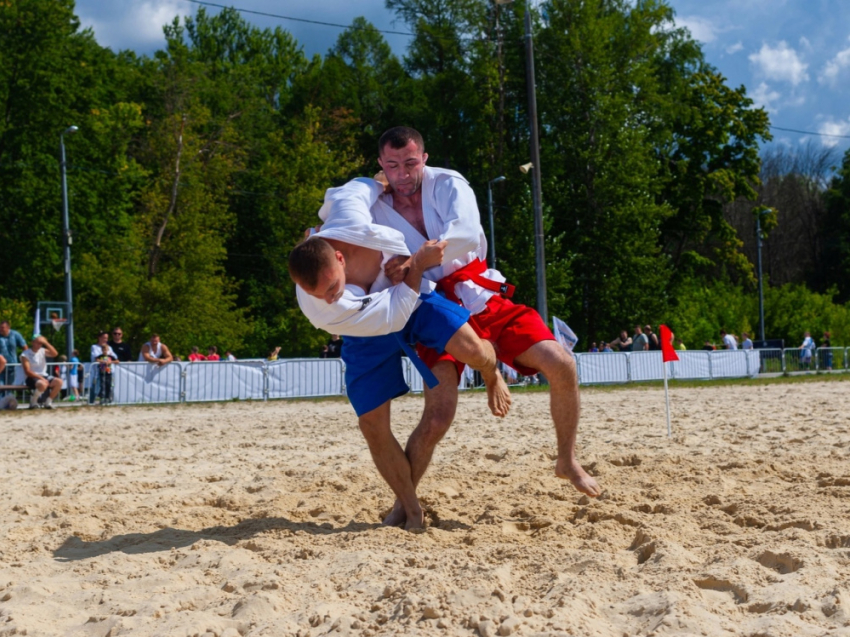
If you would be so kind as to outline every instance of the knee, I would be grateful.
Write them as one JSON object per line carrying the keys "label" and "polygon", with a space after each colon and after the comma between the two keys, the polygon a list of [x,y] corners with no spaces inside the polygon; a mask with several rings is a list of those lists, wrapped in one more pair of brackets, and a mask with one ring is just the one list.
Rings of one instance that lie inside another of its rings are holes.
{"label": "knee", "polygon": [[540,369],[550,382],[559,382],[573,386],[577,384],[578,379],[576,362],[573,356],[564,351],[560,351],[553,355],[547,363],[546,369]]}

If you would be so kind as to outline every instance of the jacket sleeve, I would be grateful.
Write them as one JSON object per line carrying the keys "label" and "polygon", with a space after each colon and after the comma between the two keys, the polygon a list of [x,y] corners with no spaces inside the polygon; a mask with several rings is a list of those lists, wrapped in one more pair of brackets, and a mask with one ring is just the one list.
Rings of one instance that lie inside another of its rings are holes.
{"label": "jacket sleeve", "polygon": [[326,227],[342,227],[373,223],[371,208],[383,192],[383,185],[373,179],[365,178],[357,178],[339,187],[326,190],[324,203],[319,212],[319,216]]}
{"label": "jacket sleeve", "polygon": [[443,263],[466,258],[469,253],[476,252],[485,240],[480,220],[480,216],[475,195],[471,188],[462,178],[446,175],[440,175],[434,189],[435,207],[439,212],[442,225],[439,239],[447,241]]}
{"label": "jacket sleeve", "polygon": [[419,293],[403,283],[376,293],[364,295],[357,295],[347,288],[341,299],[333,304],[328,304],[323,300],[309,295],[296,285],[297,297],[301,310],[315,327],[333,334],[363,337],[383,335],[402,330],[418,304]]}

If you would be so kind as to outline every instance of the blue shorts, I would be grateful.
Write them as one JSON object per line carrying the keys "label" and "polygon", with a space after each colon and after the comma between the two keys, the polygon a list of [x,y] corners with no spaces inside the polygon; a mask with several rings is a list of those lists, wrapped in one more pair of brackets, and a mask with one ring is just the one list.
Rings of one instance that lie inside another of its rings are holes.
{"label": "blue shorts", "polygon": [[385,335],[370,337],[344,337],[341,356],[346,365],[345,376],[347,394],[356,414],[360,416],[373,410],[390,400],[409,392],[409,387],[404,378],[401,358],[404,354],[401,343],[413,344],[418,343],[443,353],[448,340],[469,320],[469,312],[462,307],[434,293],[420,295],[421,304],[413,313],[405,326],[401,331]]}

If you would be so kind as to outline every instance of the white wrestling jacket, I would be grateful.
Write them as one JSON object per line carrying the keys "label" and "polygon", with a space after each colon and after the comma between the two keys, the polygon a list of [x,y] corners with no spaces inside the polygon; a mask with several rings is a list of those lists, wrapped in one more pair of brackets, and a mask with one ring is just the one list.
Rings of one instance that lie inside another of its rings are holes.
{"label": "white wrestling jacket", "polygon": [[[333,334],[364,337],[383,335],[401,330],[419,304],[419,294],[433,291],[436,284],[423,278],[420,291],[413,290],[404,283],[392,286],[382,271],[368,294],[361,288],[352,284],[347,284],[342,297],[333,304],[309,295],[296,285],[297,298],[301,310],[315,327]],[[332,239],[381,251],[384,255],[383,262],[397,254],[409,256],[409,252],[400,233],[390,228],[369,223],[338,225],[328,223],[315,236]]]}
{"label": "white wrestling jacket", "polygon": [[[456,171],[425,166],[422,188],[422,201],[424,220],[429,237],[424,237],[392,208],[392,194],[384,194],[384,185],[370,178],[358,178],[340,187],[327,190],[319,215],[323,222],[322,233],[325,229],[378,224],[399,231],[409,252],[413,253],[428,239],[447,240],[447,245],[443,265],[427,270],[424,278],[435,282],[478,259],[487,262],[487,241],[481,224],[475,196],[467,181]],[[472,315],[482,311],[494,292],[485,289],[471,281],[464,281],[455,285],[455,292]],[[505,278],[496,270],[488,268],[482,277],[504,284]]]}

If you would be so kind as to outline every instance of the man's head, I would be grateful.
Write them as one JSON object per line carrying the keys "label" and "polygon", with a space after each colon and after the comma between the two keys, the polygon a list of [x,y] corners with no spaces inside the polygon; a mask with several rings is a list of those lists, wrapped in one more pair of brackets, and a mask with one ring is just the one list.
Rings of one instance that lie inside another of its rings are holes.
{"label": "man's head", "polygon": [[152,333],[149,341],[151,345],[151,346],[156,347],[160,342],[160,336],[156,333]]}
{"label": "man's head", "polygon": [[745,339],[749,338],[749,334],[747,332],[743,332],[742,335],[743,338]]}
{"label": "man's head", "polygon": [[208,354],[217,354],[217,347],[215,346],[209,346],[208,349]]}
{"label": "man's head", "polygon": [[388,182],[393,191],[402,196],[410,196],[418,192],[421,186],[428,154],[424,152],[424,141],[421,135],[416,130],[406,127],[395,127],[386,131],[379,140],[379,163]]}
{"label": "man's head", "polygon": [[720,332],[721,337],[725,337],[727,334],[726,330],[725,329],[721,329]]}
{"label": "man's head", "polygon": [[298,285],[309,295],[325,300],[329,304],[336,302],[343,294],[346,282],[345,273],[345,260],[341,252],[334,250],[330,243],[319,237],[310,237],[295,246],[289,256],[288,264],[290,277]]}
{"label": "man's head", "polygon": [[11,328],[9,321],[5,320],[0,323],[0,336],[5,337],[9,335]]}
{"label": "man's head", "polygon": [[114,327],[112,331],[112,337],[114,342],[118,343],[122,342],[123,336],[123,329],[120,327]]}
{"label": "man's head", "polygon": [[650,325],[645,325],[643,329],[645,334],[652,334],[652,329]]}
{"label": "man's head", "polygon": [[36,336],[31,340],[30,347],[34,352],[38,352],[41,348],[43,344],[43,338],[40,336]]}
{"label": "man's head", "polygon": [[642,335],[642,329],[640,325],[637,325],[634,327],[634,331],[635,335]]}

